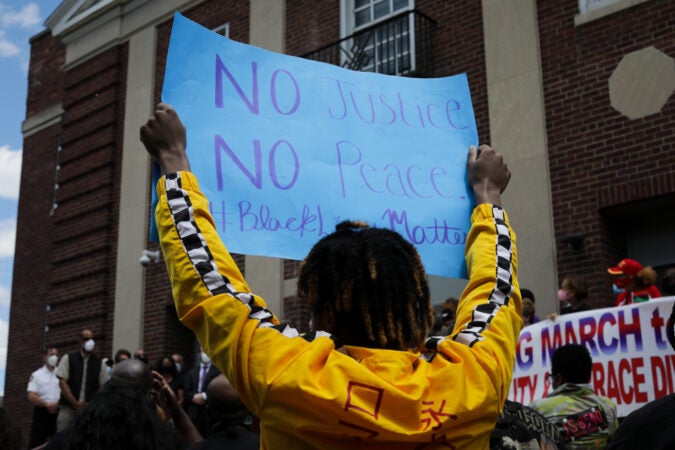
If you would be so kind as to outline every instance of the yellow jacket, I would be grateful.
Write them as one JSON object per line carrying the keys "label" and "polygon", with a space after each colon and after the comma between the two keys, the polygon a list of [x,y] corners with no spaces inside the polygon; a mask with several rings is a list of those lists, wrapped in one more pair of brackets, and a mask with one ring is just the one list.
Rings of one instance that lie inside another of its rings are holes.
{"label": "yellow jacket", "polygon": [[261,420],[261,449],[487,449],[489,436],[508,393],[515,357],[515,346],[521,327],[515,236],[502,209],[485,204],[477,206],[472,215],[472,225],[467,242],[466,258],[470,279],[459,304],[455,331],[447,338],[432,338],[429,343],[438,353],[422,358],[419,353],[346,346],[336,350],[333,340],[325,332],[302,338],[292,327],[282,325],[266,307],[265,301],[252,293],[216,231],[207,200],[199,190],[196,178],[190,172],[179,172],[162,178],[158,184],[159,203],[155,214],[162,248],[171,282],[179,320],[195,332],[201,344],[216,366],[230,379],[248,407]]}

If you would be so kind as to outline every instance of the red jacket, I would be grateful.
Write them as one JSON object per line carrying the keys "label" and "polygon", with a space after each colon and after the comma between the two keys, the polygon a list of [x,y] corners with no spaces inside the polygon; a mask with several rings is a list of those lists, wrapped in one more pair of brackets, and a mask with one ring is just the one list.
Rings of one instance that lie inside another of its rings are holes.
{"label": "red jacket", "polygon": [[629,291],[627,290],[620,293],[617,297],[616,306],[621,306],[630,304],[637,303],[645,302],[653,298],[657,298],[662,296],[658,288],[654,285],[649,285],[648,287],[636,290],[637,291]]}

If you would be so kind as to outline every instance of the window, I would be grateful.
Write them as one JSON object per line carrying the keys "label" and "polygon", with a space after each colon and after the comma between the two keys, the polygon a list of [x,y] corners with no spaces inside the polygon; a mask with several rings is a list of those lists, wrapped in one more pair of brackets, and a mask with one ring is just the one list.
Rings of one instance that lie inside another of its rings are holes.
{"label": "window", "polygon": [[413,14],[404,14],[414,8],[414,0],[343,0],[343,29],[346,35],[354,35],[352,39],[342,48],[343,56],[343,66],[351,69],[389,74],[404,74],[415,70],[414,19]]}
{"label": "window", "polygon": [[609,5],[618,1],[616,0],[579,0],[579,11],[581,14],[589,12]]}
{"label": "window", "polygon": [[598,19],[651,0],[578,0],[579,12],[574,19],[576,27]]}

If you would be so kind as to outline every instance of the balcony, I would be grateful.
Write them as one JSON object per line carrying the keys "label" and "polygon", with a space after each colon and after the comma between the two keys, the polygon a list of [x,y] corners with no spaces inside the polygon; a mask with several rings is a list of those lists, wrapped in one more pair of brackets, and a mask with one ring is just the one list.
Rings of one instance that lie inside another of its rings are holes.
{"label": "balcony", "polygon": [[435,21],[417,10],[412,10],[397,15],[362,29],[347,37],[301,56],[308,59],[332,64],[353,70],[414,77],[429,77],[433,75],[432,43],[433,29],[437,25]]}

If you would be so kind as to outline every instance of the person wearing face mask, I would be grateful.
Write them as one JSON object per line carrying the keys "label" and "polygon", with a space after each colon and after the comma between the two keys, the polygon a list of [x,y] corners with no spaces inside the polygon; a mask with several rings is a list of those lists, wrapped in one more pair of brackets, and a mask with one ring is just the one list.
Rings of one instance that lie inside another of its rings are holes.
{"label": "person wearing face mask", "polygon": [[198,355],[198,362],[189,375],[187,381],[185,388],[185,408],[187,413],[201,434],[205,437],[209,434],[209,428],[208,419],[206,411],[207,393],[207,389],[211,381],[221,373],[212,363],[209,357],[201,348]]}
{"label": "person wearing face mask", "polygon": [[75,417],[77,413],[83,409],[100,388],[108,379],[107,367],[102,363],[101,359],[92,353],[95,347],[94,335],[91,329],[84,329],[77,338],[80,345],[79,350],[65,354],[62,358],[56,370],[56,375],[59,379],[61,391],[60,406],[57,421],[57,431],[64,430]]}
{"label": "person wearing face mask", "polygon": [[590,308],[585,301],[588,296],[588,290],[584,279],[580,275],[574,274],[567,274],[561,283],[561,287],[558,291],[557,295],[561,305],[560,314],[565,314],[590,310]]}
{"label": "person wearing face mask", "polygon": [[58,404],[61,392],[55,370],[58,360],[58,349],[51,347],[46,349],[43,355],[43,366],[36,370],[31,374],[27,388],[27,394],[29,402],[34,405],[29,443],[29,449],[43,444],[53,437],[56,431],[56,420],[59,407]]}

